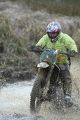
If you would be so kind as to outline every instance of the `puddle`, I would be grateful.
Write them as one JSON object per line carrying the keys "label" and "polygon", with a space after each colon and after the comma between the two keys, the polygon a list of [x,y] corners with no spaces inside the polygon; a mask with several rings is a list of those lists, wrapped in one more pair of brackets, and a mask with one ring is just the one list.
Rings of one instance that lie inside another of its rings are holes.
{"label": "puddle", "polygon": [[7,84],[7,86],[0,90],[0,111],[6,112],[10,112],[8,113],[13,112],[16,113],[14,112],[19,113],[25,113],[26,115],[26,111],[28,114],[29,110],[29,99],[32,86],[32,82],[17,82],[19,83],[11,84]]}

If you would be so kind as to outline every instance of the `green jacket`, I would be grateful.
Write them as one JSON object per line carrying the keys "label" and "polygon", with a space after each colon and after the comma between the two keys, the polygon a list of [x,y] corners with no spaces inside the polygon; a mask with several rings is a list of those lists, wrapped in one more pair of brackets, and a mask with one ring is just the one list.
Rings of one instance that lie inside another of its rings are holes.
{"label": "green jacket", "polygon": [[[37,46],[41,46],[39,47],[45,48],[57,50],[62,50],[66,52],[67,52],[67,48],[69,50],[75,50],[73,51],[77,52],[77,47],[74,40],[69,36],[67,34],[60,32],[60,34],[58,36],[58,40],[57,41],[52,43],[50,39],[47,34],[42,37],[36,45]],[[60,63],[65,64],[69,63],[69,62],[66,55],[60,54],[57,56],[57,63]]]}

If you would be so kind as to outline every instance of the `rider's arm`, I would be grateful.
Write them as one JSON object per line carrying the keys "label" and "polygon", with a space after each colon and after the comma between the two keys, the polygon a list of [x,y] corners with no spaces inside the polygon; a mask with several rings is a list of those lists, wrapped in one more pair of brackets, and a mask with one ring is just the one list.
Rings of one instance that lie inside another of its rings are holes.
{"label": "rider's arm", "polygon": [[70,57],[76,56],[75,55],[77,52],[78,54],[77,46],[75,42],[70,36],[66,35],[65,36],[65,45],[68,50],[68,53]]}

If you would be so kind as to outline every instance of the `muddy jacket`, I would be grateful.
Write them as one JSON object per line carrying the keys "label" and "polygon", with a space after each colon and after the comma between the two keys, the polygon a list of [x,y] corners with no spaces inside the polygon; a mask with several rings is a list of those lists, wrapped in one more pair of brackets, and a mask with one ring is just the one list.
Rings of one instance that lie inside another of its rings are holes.
{"label": "muddy jacket", "polygon": [[[73,51],[77,52],[77,47],[74,40],[69,36],[66,34],[61,32],[58,36],[58,40],[57,41],[52,43],[50,39],[47,34],[42,37],[36,45],[37,46],[39,46],[43,48],[53,49],[56,50],[56,49],[65,51],[66,53],[68,49],[69,50],[75,50]],[[60,55],[57,55],[57,63],[60,63],[65,64],[69,63],[67,56],[62,54],[58,54]]]}

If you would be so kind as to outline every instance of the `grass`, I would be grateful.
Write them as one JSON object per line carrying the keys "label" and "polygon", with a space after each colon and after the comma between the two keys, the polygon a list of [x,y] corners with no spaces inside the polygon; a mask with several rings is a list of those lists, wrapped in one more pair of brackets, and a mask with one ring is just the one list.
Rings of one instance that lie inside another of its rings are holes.
{"label": "grass", "polygon": [[53,13],[58,13],[71,16],[80,16],[80,11],[79,13],[80,9],[80,1],[78,0],[74,1],[76,0],[61,0],[61,2],[58,1],[57,3],[56,0],[12,0],[10,1],[15,1],[24,2],[34,10],[37,10],[44,9],[48,12],[52,14]]}
{"label": "grass", "polygon": [[[43,27],[42,30],[40,29],[41,23],[39,26],[39,22],[35,21],[35,25],[33,22],[33,20],[31,20],[31,25],[30,22],[30,18],[28,22],[28,18],[25,17],[23,20],[23,18],[20,20],[16,20],[16,24],[13,25],[8,17],[1,14],[0,17],[0,43],[3,43],[4,49],[3,53],[2,55],[0,50],[0,58],[1,56],[0,63],[0,68],[3,67],[8,66],[6,65],[15,66],[20,65],[24,63],[26,67],[26,64],[27,66],[26,62],[30,62],[29,58],[28,57],[27,46],[28,44],[34,42],[37,38],[38,40],[39,36],[43,33]],[[30,23],[30,27],[29,25]],[[27,26],[28,24],[28,28]]]}
{"label": "grass", "polygon": [[[0,62],[0,66],[3,65],[3,66],[7,64],[13,65],[17,65],[22,62],[22,57],[25,57],[25,60],[28,54],[27,50],[26,49],[28,45],[28,44],[32,44],[34,41],[34,43],[38,41],[41,36],[45,33],[45,27],[47,24],[46,18],[47,14],[44,14],[46,15],[42,18],[40,18],[41,20],[39,20],[34,15],[29,16],[25,16],[25,17],[18,20],[16,20],[16,24],[12,25],[10,20],[7,16],[1,15],[0,16],[0,43],[3,43],[4,47],[4,54],[6,55],[2,56],[1,61],[3,62]],[[34,0],[36,1],[30,0],[22,0],[24,1],[33,9],[35,10],[39,9],[43,9],[44,8],[49,12],[51,13],[56,12],[56,13],[59,12],[61,13],[62,11],[64,15],[66,11],[68,12],[65,14],[72,14],[69,12],[73,11],[73,7],[67,6],[68,5],[70,4],[66,3],[66,5],[67,7],[66,8],[63,2],[63,8],[62,7],[62,3],[60,8],[59,5],[60,7],[60,5],[56,3],[51,2],[51,0],[47,0],[47,2],[46,4],[46,0],[44,0],[42,3],[42,0],[41,1],[37,0],[38,1]],[[79,34],[73,37],[78,40],[77,41],[78,47],[79,45],[79,51],[80,49],[79,38],[80,38],[80,32],[79,30]],[[42,22],[42,19],[44,19],[45,22]],[[61,10],[63,9],[67,9],[65,10]],[[76,14],[76,11],[74,8],[75,12]],[[75,37],[78,36],[79,36],[78,38]],[[28,58],[27,61],[29,60]],[[74,7],[76,7],[75,5]],[[79,9],[78,7],[77,9]],[[54,8],[54,12],[53,10]],[[20,2],[21,0],[19,1]]]}
{"label": "grass", "polygon": [[23,39],[25,38],[20,38],[14,35],[13,29],[11,24],[10,23],[9,17],[8,19],[6,16],[0,15],[0,45],[3,45],[4,49],[3,53],[2,55],[0,50],[0,58],[1,56],[0,63],[0,67],[6,65],[6,64],[10,65],[8,64],[13,65],[15,65],[19,64],[20,60],[21,61],[19,57],[22,55],[22,57],[25,53],[26,55],[26,52],[24,48],[25,48],[25,43],[23,42],[27,41]]}

